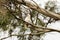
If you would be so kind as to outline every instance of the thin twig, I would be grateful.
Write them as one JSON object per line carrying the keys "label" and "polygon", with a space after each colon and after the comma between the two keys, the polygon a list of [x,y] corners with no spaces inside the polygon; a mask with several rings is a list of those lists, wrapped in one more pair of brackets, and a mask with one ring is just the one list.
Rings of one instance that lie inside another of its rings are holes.
{"label": "thin twig", "polygon": [[45,27],[39,26],[37,26],[33,24],[29,23],[25,21],[20,18],[17,18],[12,12],[11,14],[18,20],[20,20],[29,25],[30,25],[35,28],[43,29],[53,31],[55,31],[60,32],[60,30],[53,29],[51,28],[47,28],[45,29]]}
{"label": "thin twig", "polygon": [[[40,7],[37,9],[37,7],[33,5],[29,2],[25,2],[26,4],[26,5],[22,3],[24,2],[17,1],[18,4],[22,4],[29,7],[30,8],[39,12],[40,13],[50,17],[56,19],[60,20],[60,15],[59,15],[55,13],[44,9]],[[47,12],[48,12],[48,13],[47,14]]]}
{"label": "thin twig", "polygon": [[38,35],[44,33],[42,32],[38,32],[40,33],[36,33],[24,34],[13,34],[10,36],[5,37],[0,39],[1,40],[14,36],[18,36],[22,37],[20,36],[32,35]]}

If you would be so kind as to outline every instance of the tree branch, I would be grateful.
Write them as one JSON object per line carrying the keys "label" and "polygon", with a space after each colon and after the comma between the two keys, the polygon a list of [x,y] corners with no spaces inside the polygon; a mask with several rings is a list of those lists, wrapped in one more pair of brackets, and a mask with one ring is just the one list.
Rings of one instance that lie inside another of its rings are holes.
{"label": "tree branch", "polygon": [[[58,30],[50,28],[46,28],[42,26],[37,26],[33,24],[27,22],[20,18],[18,18],[12,13],[11,13],[19,22],[20,20],[24,22],[24,23],[32,26],[32,28],[34,28],[39,31],[41,31],[45,32],[43,31],[48,32],[55,31],[60,32],[60,30]],[[41,29],[46,29],[44,30],[39,30]],[[30,26],[30,28],[31,28],[31,27]]]}
{"label": "tree branch", "polygon": [[[26,5],[27,6],[32,9],[37,11],[43,14],[52,18],[60,20],[60,15],[52,12],[44,9],[40,7],[39,7],[36,5],[35,5],[32,3],[28,1],[25,1]],[[25,4],[22,3],[24,2],[21,2],[18,0],[17,1],[17,3],[25,5]]]}
{"label": "tree branch", "polygon": [[0,39],[1,40],[14,36],[18,36],[22,37],[20,36],[32,35],[38,35],[44,33],[42,32],[38,32],[40,33],[36,33],[24,34],[13,34],[10,36],[5,37]]}

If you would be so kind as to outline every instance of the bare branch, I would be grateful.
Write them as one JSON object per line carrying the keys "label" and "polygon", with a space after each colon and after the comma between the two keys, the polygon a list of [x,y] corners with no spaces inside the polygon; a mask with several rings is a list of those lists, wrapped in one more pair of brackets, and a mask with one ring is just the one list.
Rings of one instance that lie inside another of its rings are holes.
{"label": "bare branch", "polygon": [[38,32],[40,33],[36,33],[24,34],[13,34],[10,36],[5,37],[0,39],[1,40],[14,36],[21,36],[32,35],[38,35],[44,33],[42,32]]}
{"label": "bare branch", "polygon": [[[58,30],[50,28],[46,28],[41,26],[37,26],[33,24],[27,22],[20,18],[17,18],[12,12],[11,14],[19,21],[20,20],[24,22],[24,23],[32,26],[33,28],[44,29],[47,31],[45,32],[53,31],[60,32],[60,30]],[[40,31],[42,30],[37,30]],[[43,29],[42,31],[44,31]],[[31,27],[30,26],[30,28],[31,28]]]}
{"label": "bare branch", "polygon": [[[32,5],[30,2],[27,2],[25,1],[26,5],[26,7],[27,6],[32,9],[37,11],[45,15],[55,19],[59,19],[60,21],[60,15],[57,14],[50,11],[46,10],[42,8],[41,7],[37,8],[37,4],[35,7],[33,3]],[[21,4],[22,3],[23,5],[25,5],[25,4],[23,4],[23,2],[18,1],[18,0],[16,1]]]}

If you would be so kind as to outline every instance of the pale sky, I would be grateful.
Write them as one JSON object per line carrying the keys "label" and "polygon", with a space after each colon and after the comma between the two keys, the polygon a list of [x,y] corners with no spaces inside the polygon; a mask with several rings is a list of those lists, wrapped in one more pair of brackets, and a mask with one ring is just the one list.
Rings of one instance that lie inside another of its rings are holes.
{"label": "pale sky", "polygon": [[[44,40],[60,40],[60,33],[56,32],[48,32],[50,33],[46,33],[42,36],[41,40],[43,39]],[[60,30],[60,21],[55,21],[57,22],[54,22],[48,25],[48,28],[51,28],[55,29]],[[49,0],[43,0],[45,1],[40,0],[42,1],[38,1],[42,4],[42,8],[44,8],[45,3]],[[57,5],[60,6],[60,0],[55,0],[58,1]]]}

